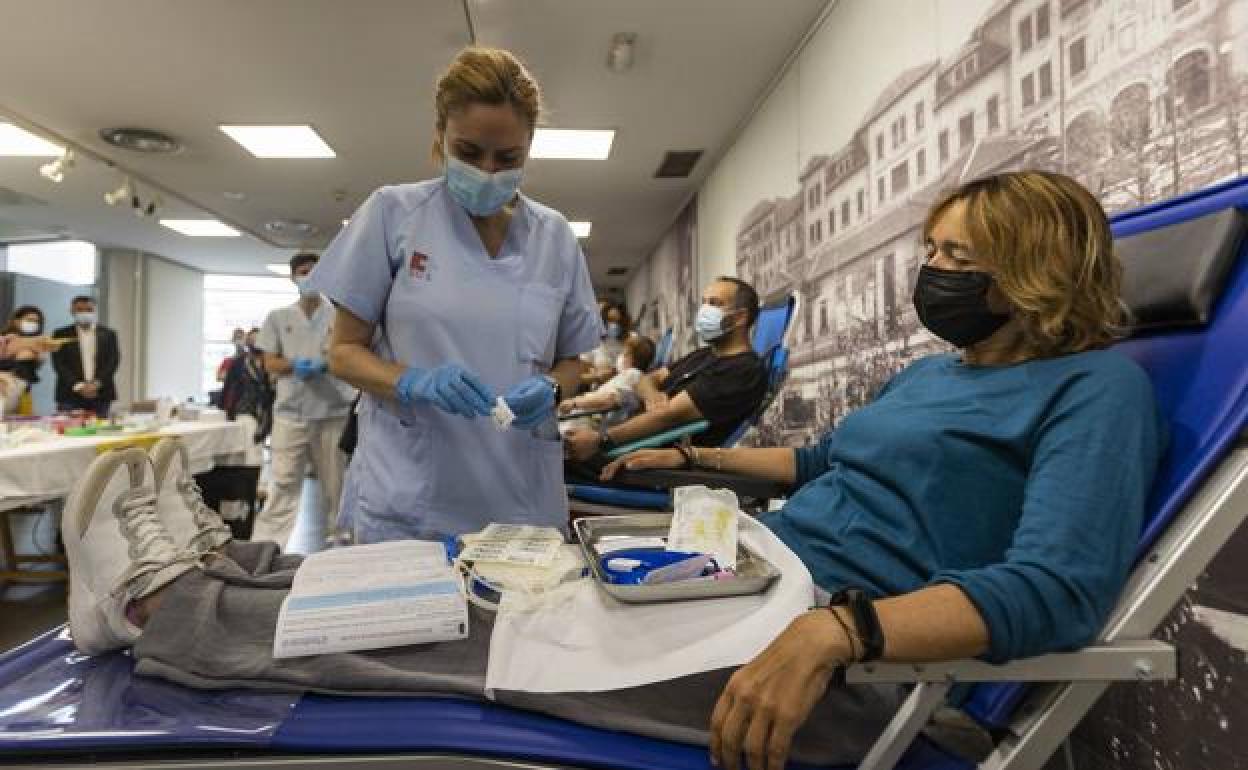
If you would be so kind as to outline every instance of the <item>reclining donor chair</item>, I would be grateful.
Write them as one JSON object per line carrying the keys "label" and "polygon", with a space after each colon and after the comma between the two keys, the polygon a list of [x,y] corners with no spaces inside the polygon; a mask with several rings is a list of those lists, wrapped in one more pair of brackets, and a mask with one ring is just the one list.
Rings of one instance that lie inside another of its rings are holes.
{"label": "reclining donor chair", "polygon": [[[1155,482],[1133,573],[1098,641],[1082,650],[993,665],[973,660],[916,665],[880,663],[849,666],[847,681],[914,684],[909,696],[860,769],[948,770],[977,764],[945,751],[919,733],[955,684],[975,684],[962,708],[997,738],[978,768],[1041,768],[1111,682],[1168,679],[1176,675],[1176,650],[1149,637],[1248,514],[1248,256],[1243,241],[1248,181],[1236,181],[1116,216],[1113,225],[1128,273],[1126,294],[1138,320],[1138,332],[1119,346],[1147,370],[1170,426],[1170,444]],[[284,766],[555,767],[680,770],[709,767],[706,749],[588,727],[488,703],[443,697],[365,698],[198,692],[130,675],[130,659],[122,653],[90,658],[76,654],[64,633],[52,632],[0,658],[0,756],[77,757],[97,762],[118,751],[132,768],[213,756],[237,767]]]}

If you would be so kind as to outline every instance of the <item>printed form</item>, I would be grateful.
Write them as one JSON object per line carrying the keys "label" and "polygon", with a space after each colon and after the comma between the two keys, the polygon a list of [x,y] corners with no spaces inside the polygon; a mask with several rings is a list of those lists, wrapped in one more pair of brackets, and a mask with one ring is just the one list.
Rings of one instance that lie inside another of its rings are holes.
{"label": "printed form", "polygon": [[275,659],[455,640],[468,637],[468,614],[461,581],[447,561],[444,546],[436,542],[407,540],[332,549],[308,556],[297,570],[290,593],[281,606],[272,650]]}

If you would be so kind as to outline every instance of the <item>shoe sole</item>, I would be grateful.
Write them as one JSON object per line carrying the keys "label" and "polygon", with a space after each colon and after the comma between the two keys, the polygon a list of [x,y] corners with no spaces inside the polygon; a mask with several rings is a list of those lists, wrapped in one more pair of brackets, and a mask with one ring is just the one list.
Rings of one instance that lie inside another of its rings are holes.
{"label": "shoe sole", "polygon": [[62,536],[68,549],[70,542],[79,545],[88,528],[99,502],[99,498],[118,468],[124,464],[128,467],[132,487],[141,486],[143,479],[143,464],[148,458],[142,450],[137,448],[109,450],[94,460],[67,499],[62,516]]}
{"label": "shoe sole", "polygon": [[[137,448],[110,450],[94,460],[68,497],[62,513],[62,536],[70,571],[70,597],[71,636],[73,631],[72,616],[86,612],[99,614],[99,603],[106,595],[99,595],[82,585],[76,585],[72,571],[75,567],[84,568],[85,564],[82,548],[82,543],[104,491],[118,470],[124,466],[129,471],[131,488],[143,482],[143,464],[148,461],[145,453]],[[79,647],[89,654],[93,652]]]}
{"label": "shoe sole", "polygon": [[149,453],[154,469],[154,487],[159,492],[163,485],[166,476],[175,456],[181,453],[184,468],[189,469],[189,456],[181,439],[175,435],[163,438],[152,447]]}

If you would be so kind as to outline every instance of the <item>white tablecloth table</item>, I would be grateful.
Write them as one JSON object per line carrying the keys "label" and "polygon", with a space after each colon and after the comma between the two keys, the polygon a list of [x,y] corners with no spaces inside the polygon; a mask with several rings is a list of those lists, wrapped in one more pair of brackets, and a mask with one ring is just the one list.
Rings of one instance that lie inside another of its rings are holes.
{"label": "white tablecloth table", "polygon": [[[0,450],[0,510],[6,510],[41,501],[66,497],[97,455],[97,446],[134,437],[111,434],[92,437],[61,437],[10,449]],[[159,429],[158,434],[181,436],[187,448],[193,474],[211,469],[224,456],[240,457],[253,448],[252,440],[254,425],[247,422],[176,422]]]}

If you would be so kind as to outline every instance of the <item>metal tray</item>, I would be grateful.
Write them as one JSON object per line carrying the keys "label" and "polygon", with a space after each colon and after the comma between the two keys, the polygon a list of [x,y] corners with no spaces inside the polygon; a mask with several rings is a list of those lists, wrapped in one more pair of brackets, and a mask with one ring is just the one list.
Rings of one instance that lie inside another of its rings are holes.
{"label": "metal tray", "polygon": [[595,546],[601,539],[619,536],[648,537],[667,537],[672,516],[668,512],[580,518],[574,522],[575,534],[584,554],[594,580],[603,591],[620,601],[630,603],[645,603],[720,598],[761,593],[769,588],[780,576],[779,570],[761,555],[742,543],[738,544],[737,577],[730,580],[699,579],[654,585],[625,585],[610,583],[605,578]]}

